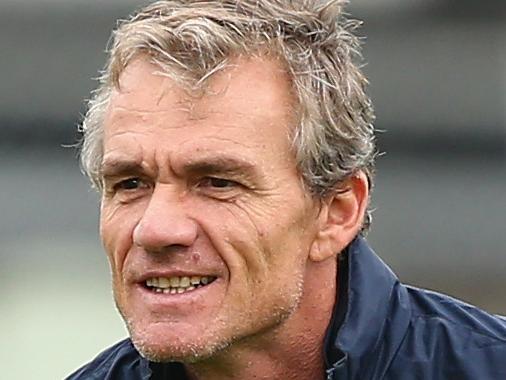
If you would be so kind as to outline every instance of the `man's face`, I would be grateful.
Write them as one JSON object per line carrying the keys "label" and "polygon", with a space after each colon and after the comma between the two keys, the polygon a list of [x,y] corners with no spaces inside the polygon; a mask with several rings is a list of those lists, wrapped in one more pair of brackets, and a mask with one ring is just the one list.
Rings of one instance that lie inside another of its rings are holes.
{"label": "man's face", "polygon": [[206,96],[192,99],[170,79],[159,74],[159,68],[142,59],[136,59],[120,77],[121,89],[113,94],[105,121],[103,175],[105,187],[101,207],[101,234],[112,270],[115,300],[137,348],[151,360],[194,359],[207,356],[243,338],[256,336],[281,324],[294,312],[302,293],[309,251],[316,233],[317,204],[304,192],[289,143],[290,130],[293,125],[292,98],[288,80],[276,62],[257,59],[243,60],[212,79]]}

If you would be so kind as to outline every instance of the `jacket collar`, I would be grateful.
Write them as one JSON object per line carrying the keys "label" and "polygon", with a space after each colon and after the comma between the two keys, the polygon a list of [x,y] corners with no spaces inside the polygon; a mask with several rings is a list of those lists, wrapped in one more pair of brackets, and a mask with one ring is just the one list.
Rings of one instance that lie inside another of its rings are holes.
{"label": "jacket collar", "polygon": [[363,237],[358,236],[340,256],[338,280],[339,291],[333,318],[327,333],[325,348],[325,354],[327,369],[327,380],[354,378],[381,378],[395,354],[406,332],[411,316],[406,290],[388,267],[371,249]]}

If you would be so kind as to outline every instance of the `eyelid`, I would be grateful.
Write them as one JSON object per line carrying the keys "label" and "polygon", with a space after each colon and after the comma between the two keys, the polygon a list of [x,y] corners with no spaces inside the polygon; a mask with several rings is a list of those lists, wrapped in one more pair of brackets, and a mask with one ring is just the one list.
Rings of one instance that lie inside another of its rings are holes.
{"label": "eyelid", "polygon": [[[126,178],[116,181],[113,186],[115,187],[113,188],[117,188],[125,184],[129,181],[136,181],[140,183],[142,183],[143,182],[141,178],[137,177],[129,177],[127,178]],[[127,190],[131,190],[129,189],[124,189]]]}
{"label": "eyelid", "polygon": [[[115,194],[119,192],[132,192],[141,189],[149,188],[149,184],[140,176],[133,175],[129,176],[105,179],[105,183],[107,192],[111,194]],[[128,181],[134,181],[134,180],[138,181],[138,186],[130,189],[121,187]]]}
{"label": "eyelid", "polygon": [[207,182],[211,185],[211,181],[223,181],[228,183],[228,186],[210,186],[217,189],[222,188],[224,189],[229,188],[235,186],[244,186],[243,184],[234,179],[231,179],[224,176],[205,176],[200,182],[201,185],[203,182]]}
{"label": "eyelid", "polygon": [[[228,178],[225,176],[220,176],[208,175],[200,178],[195,184],[195,190],[199,193],[207,197],[212,198],[223,201],[231,200],[235,198],[241,194],[241,192],[245,187],[243,184],[233,179]],[[227,182],[227,186],[215,186],[210,182],[214,180],[223,181]]]}

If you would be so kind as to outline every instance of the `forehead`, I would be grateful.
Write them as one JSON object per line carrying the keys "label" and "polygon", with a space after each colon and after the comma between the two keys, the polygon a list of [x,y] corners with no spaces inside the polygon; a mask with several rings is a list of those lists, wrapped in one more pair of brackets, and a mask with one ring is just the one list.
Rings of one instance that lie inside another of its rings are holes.
{"label": "forehead", "polygon": [[139,142],[140,135],[147,138],[151,135],[155,142],[165,141],[168,146],[179,147],[183,144],[197,145],[204,142],[208,144],[215,140],[221,140],[223,150],[229,145],[243,144],[245,146],[255,147],[266,145],[276,150],[287,150],[289,146],[289,136],[294,124],[294,99],[289,78],[280,63],[276,60],[262,58],[234,59],[227,68],[211,77],[208,82],[204,94],[197,97],[190,94],[168,76],[161,73],[159,67],[151,63],[145,58],[138,58],[128,65],[120,77],[120,88],[113,92],[106,115],[104,126],[104,143],[105,152],[116,149],[119,141],[123,143],[128,140]]}
{"label": "forehead", "polygon": [[251,57],[247,58],[235,58],[228,63],[225,68],[213,75],[200,86],[193,91],[188,89],[191,83],[183,88],[170,76],[178,74],[166,74],[156,65],[149,62],[148,58],[141,56],[130,63],[121,74],[119,82],[120,88],[113,91],[109,106],[109,110],[124,108],[134,111],[159,112],[176,109],[188,112],[189,116],[199,117],[199,113],[194,113],[201,110],[200,117],[205,117],[205,111],[212,112],[222,109],[221,105],[226,104],[235,111],[242,111],[250,116],[278,117],[281,113],[291,115],[295,103],[290,80],[288,75],[279,61],[272,58]]}

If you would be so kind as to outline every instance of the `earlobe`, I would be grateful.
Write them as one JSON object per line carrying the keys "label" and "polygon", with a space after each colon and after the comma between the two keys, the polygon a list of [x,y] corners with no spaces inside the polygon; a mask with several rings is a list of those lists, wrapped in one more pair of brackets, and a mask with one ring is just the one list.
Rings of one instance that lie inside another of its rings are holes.
{"label": "earlobe", "polygon": [[338,247],[334,244],[333,239],[329,239],[330,235],[324,231],[320,231],[313,242],[311,247],[309,256],[312,262],[320,262],[334,256],[339,253]]}
{"label": "earlobe", "polygon": [[368,180],[366,176],[363,172],[359,172],[354,175],[342,183],[340,187],[326,198],[322,200],[322,205],[318,219],[319,225],[319,229],[311,247],[309,256],[311,260],[316,262],[325,260],[338,254],[354,239],[356,235],[360,232],[366,211],[369,194],[368,187]]}

